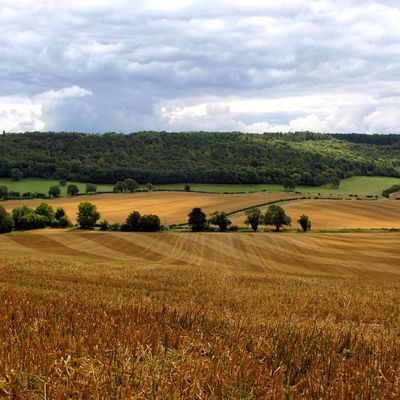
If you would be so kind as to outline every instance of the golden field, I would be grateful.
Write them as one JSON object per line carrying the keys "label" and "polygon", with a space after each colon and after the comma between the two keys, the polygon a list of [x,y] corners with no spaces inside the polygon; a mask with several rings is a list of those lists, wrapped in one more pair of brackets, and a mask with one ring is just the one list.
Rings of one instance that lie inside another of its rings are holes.
{"label": "golden field", "polygon": [[[292,216],[292,227],[298,227],[297,221],[300,215],[305,214],[310,217],[312,224],[312,228],[319,229],[335,230],[340,229],[400,229],[400,201],[392,199],[390,200],[339,200],[317,199],[309,199],[303,200],[293,201],[281,204],[287,215]],[[242,212],[232,216],[231,219],[234,223],[240,226],[244,226],[245,216]],[[261,211],[265,212],[267,207],[261,207]]]}
{"label": "golden field", "polygon": [[161,233],[151,234],[53,230],[32,231],[0,235],[0,305],[0,396],[21,399],[216,399],[220,398],[233,399],[398,399],[400,393],[400,233],[307,234],[243,233]]}
{"label": "golden field", "polygon": [[208,214],[217,211],[231,212],[258,204],[264,204],[282,199],[289,199],[302,196],[294,193],[264,192],[240,194],[217,194],[186,192],[139,192],[135,193],[102,194],[77,196],[65,198],[38,200],[13,200],[0,202],[9,213],[14,208],[24,205],[34,208],[43,201],[50,204],[55,208],[63,207],[71,219],[75,221],[78,203],[82,201],[90,201],[96,204],[101,214],[101,218],[107,220],[111,223],[116,222],[120,223],[124,222],[129,213],[136,210],[142,214],[158,214],[163,224],[174,224],[187,222],[187,216],[193,207],[200,207]]}

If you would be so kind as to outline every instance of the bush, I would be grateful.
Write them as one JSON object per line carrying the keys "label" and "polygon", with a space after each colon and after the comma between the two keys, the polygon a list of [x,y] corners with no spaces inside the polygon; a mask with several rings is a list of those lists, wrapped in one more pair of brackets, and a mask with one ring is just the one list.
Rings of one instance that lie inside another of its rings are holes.
{"label": "bush", "polygon": [[61,190],[59,186],[53,186],[49,188],[49,192],[48,193],[50,197],[59,197],[61,193]]}
{"label": "bush", "polygon": [[121,225],[120,224],[119,230],[125,232],[130,232],[131,230],[130,225],[126,223],[125,223]]}
{"label": "bush", "polygon": [[8,187],[6,186],[0,186],[0,200],[7,199],[9,195]]}
{"label": "bush", "polygon": [[13,219],[9,213],[5,210],[3,206],[0,205],[0,233],[6,233],[12,231],[14,225],[13,220]]}
{"label": "bush", "polygon": [[45,228],[47,221],[45,217],[34,212],[30,212],[30,213],[23,215],[19,222],[19,229],[28,230]]}
{"label": "bush", "polygon": [[111,225],[110,228],[111,231],[119,231],[121,227],[122,226],[118,223],[115,223]]}
{"label": "bush", "polygon": [[207,225],[206,214],[200,210],[202,209],[197,207],[192,209],[192,210],[188,215],[189,219],[188,220],[188,224],[191,228],[193,232],[200,232],[205,230]]}
{"label": "bush", "polygon": [[160,219],[157,215],[151,214],[147,215],[142,216],[140,224],[141,228],[142,231],[147,232],[155,232],[160,230],[161,228],[161,224]]}
{"label": "bush", "polygon": [[64,228],[71,227],[72,225],[71,221],[69,219],[66,215],[59,217],[58,223],[60,228]]}
{"label": "bush", "polygon": [[106,231],[110,230],[110,223],[109,225],[108,221],[105,220],[100,222],[100,231]]}
{"label": "bush", "polygon": [[231,225],[228,229],[229,231],[234,232],[238,231],[238,226],[236,225]]}
{"label": "bush", "polygon": [[24,192],[22,195],[23,198],[31,198],[33,197],[33,193],[29,192]]}
{"label": "bush", "polygon": [[10,196],[8,197],[15,198],[20,198],[21,196],[20,192],[12,191],[10,191],[8,195]]}
{"label": "bush", "polygon": [[66,213],[64,209],[60,207],[59,209],[58,207],[54,215],[55,220],[56,218],[58,221],[61,217],[66,216]]}
{"label": "bush", "polygon": [[24,229],[22,219],[23,221],[24,216],[30,213],[31,213],[35,212],[30,208],[26,206],[23,206],[18,208],[14,208],[11,213],[14,224],[15,229]]}

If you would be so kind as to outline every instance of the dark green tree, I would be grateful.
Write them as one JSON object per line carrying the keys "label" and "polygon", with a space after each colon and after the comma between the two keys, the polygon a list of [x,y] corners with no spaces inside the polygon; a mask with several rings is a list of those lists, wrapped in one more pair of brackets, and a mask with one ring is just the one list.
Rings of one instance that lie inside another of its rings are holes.
{"label": "dark green tree", "polygon": [[252,228],[254,232],[256,232],[260,223],[262,223],[262,219],[261,212],[258,208],[251,208],[253,209],[246,210],[245,213],[246,217],[245,224],[247,225],[251,225]]}
{"label": "dark green tree", "polygon": [[186,192],[190,192],[191,190],[191,189],[190,185],[186,184],[184,187],[184,191]]}
{"label": "dark green tree", "polygon": [[225,212],[219,212],[217,211],[212,214],[211,215],[209,221],[210,224],[215,225],[219,227],[221,231],[226,231],[229,225],[231,225],[231,222],[228,216]]}
{"label": "dark green tree", "polygon": [[153,184],[149,183],[147,183],[146,186],[147,191],[153,191],[154,189],[154,188]]}
{"label": "dark green tree", "polygon": [[5,210],[3,206],[0,205],[0,234],[2,233],[6,233],[12,231],[14,225],[13,220],[13,219],[9,213]]}
{"label": "dark green tree", "polygon": [[188,220],[188,224],[191,228],[193,232],[201,232],[205,230],[206,230],[207,224],[206,213],[202,212],[201,208],[196,207],[196,208],[191,209],[193,210],[188,214],[189,219]]}
{"label": "dark green tree", "polygon": [[61,217],[66,216],[66,212],[65,212],[64,208],[60,207],[59,209],[58,207],[54,215],[55,220],[56,218],[58,221]]}
{"label": "dark green tree", "polygon": [[304,232],[306,232],[311,229],[311,222],[308,216],[303,214],[303,215],[300,216],[297,222],[299,223]]}
{"label": "dark green tree", "polygon": [[85,201],[78,204],[77,221],[81,229],[88,229],[93,228],[100,217],[100,214],[97,209],[96,205],[90,202]]}
{"label": "dark green tree", "polygon": [[126,225],[129,226],[129,230],[132,231],[139,231],[141,228],[141,218],[142,218],[139,212],[137,211],[133,211],[133,212],[129,214],[126,220]]}
{"label": "dark green tree", "polygon": [[78,194],[79,193],[79,189],[77,185],[73,184],[69,184],[67,187],[67,195],[72,196],[74,196]]}
{"label": "dark green tree", "polygon": [[339,188],[340,184],[340,179],[336,176],[334,176],[330,178],[330,183],[331,187],[336,189]]}
{"label": "dark green tree", "polygon": [[65,187],[67,184],[67,183],[66,179],[61,179],[59,180],[59,184],[61,187]]}
{"label": "dark green tree", "polygon": [[140,225],[141,227],[141,231],[146,232],[155,232],[160,230],[161,228],[161,224],[160,219],[157,215],[151,214],[147,215],[143,215],[141,219]]}
{"label": "dark green tree", "polygon": [[36,207],[35,212],[35,213],[44,217],[46,226],[50,226],[55,214],[54,211],[53,207],[46,203],[42,202]]}
{"label": "dark green tree", "polygon": [[275,226],[275,230],[278,232],[282,226],[291,224],[291,217],[287,216],[284,210],[281,206],[274,204],[269,206],[267,211],[265,215],[265,225],[271,225]]}
{"label": "dark green tree", "polygon": [[114,185],[113,190],[115,192],[126,192],[128,189],[127,185],[125,181],[119,181]]}
{"label": "dark green tree", "polygon": [[59,186],[52,186],[51,188],[50,186],[49,193],[48,191],[50,197],[59,197],[61,193],[61,190]]}
{"label": "dark green tree", "polygon": [[19,181],[23,179],[23,174],[21,170],[17,168],[13,168],[12,170],[11,168],[10,175],[11,179],[15,181]]}
{"label": "dark green tree", "polygon": [[139,188],[139,184],[135,180],[131,178],[126,178],[124,182],[125,182],[127,189],[130,192],[134,192],[138,190]]}
{"label": "dark green tree", "polygon": [[0,200],[4,200],[8,198],[9,192],[8,187],[6,186],[0,186]]}
{"label": "dark green tree", "polygon": [[283,185],[286,190],[293,191],[295,189],[296,185],[296,183],[294,179],[290,178],[285,178],[282,183],[283,183]]}
{"label": "dark green tree", "polygon": [[87,186],[86,187],[85,189],[86,193],[91,194],[96,193],[97,191],[97,186],[95,184],[89,183],[85,185]]}

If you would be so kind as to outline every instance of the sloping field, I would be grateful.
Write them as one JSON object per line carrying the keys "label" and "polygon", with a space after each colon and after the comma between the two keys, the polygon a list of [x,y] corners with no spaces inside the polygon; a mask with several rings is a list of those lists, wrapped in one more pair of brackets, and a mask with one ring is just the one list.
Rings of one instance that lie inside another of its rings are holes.
{"label": "sloping field", "polygon": [[330,234],[217,234],[167,233],[147,234],[43,230],[31,232],[0,235],[0,397],[22,399],[204,399],[356,399],[394,400],[400,398],[400,233]]}
{"label": "sloping field", "polygon": [[278,272],[295,274],[344,276],[375,275],[400,278],[400,233],[376,234],[285,234],[223,234],[155,233],[151,234],[110,232],[49,230],[15,233],[0,236],[0,256],[10,255],[14,254],[72,256],[80,258],[110,260],[130,261],[140,264],[178,265],[211,267],[215,268],[228,267],[258,272]]}
{"label": "sloping field", "polygon": [[[383,228],[388,229],[395,228],[400,229],[400,201],[392,200],[366,201],[350,200],[302,200],[281,204],[286,212],[292,219],[292,227],[299,227],[297,221],[300,215],[305,214],[309,216],[312,222],[312,228],[319,229],[378,229]],[[242,214],[237,214],[231,218],[234,223],[240,226],[244,226],[245,216]],[[264,213],[268,207],[261,207]]]}
{"label": "sloping field", "polygon": [[[141,192],[135,193],[103,194],[44,200],[54,207],[63,207],[71,219],[75,219],[78,203],[82,201],[90,201],[96,204],[101,214],[101,219],[107,219],[110,223],[119,222],[124,222],[129,213],[136,210],[143,214],[158,214],[163,224],[183,223],[187,221],[187,216],[193,207],[200,207],[208,214],[217,211],[230,212],[257,204],[262,204],[282,199],[287,199],[299,197],[299,195],[279,192],[267,193],[229,194],[215,194],[176,192]],[[8,211],[20,206],[36,207],[42,200],[13,200],[0,202]]]}

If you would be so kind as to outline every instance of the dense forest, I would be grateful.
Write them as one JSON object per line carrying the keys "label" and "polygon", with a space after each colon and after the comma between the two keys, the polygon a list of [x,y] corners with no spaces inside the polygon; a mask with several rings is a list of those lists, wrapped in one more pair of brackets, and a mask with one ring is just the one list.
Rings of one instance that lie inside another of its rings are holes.
{"label": "dense forest", "polygon": [[8,133],[0,134],[0,176],[9,177],[18,168],[24,177],[52,178],[101,183],[111,183],[131,177],[141,183],[151,182],[156,184],[182,182],[205,183],[283,183],[287,179],[296,179],[297,184],[320,185],[336,179],[359,175],[371,176],[375,175],[400,177],[400,140],[394,135],[325,135],[308,132],[288,134],[276,133],[257,134],[204,132],[173,133],[165,132],[139,132],[125,135],[116,133],[92,134],[56,132],[33,132],[20,134]]}

